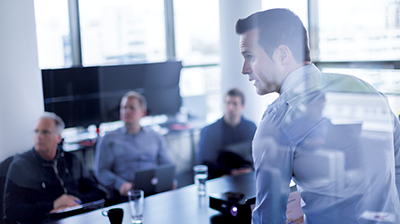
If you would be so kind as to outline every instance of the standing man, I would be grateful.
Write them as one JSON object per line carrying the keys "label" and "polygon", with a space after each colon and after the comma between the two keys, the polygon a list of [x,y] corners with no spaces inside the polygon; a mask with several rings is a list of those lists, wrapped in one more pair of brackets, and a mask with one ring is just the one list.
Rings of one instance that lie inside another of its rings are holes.
{"label": "standing man", "polygon": [[244,61],[242,71],[254,84],[259,95],[275,92],[281,94],[266,110],[259,125],[253,141],[253,154],[256,183],[256,206],[253,212],[252,220],[253,224],[264,223],[286,223],[286,206],[288,201],[290,180],[293,179],[302,198],[302,209],[305,215],[305,223],[400,223],[400,205],[399,201],[400,179],[400,131],[399,122],[391,111],[385,97],[367,83],[352,76],[324,73],[311,63],[307,32],[297,15],[286,9],[272,9],[255,13],[244,19],[239,19],[236,24],[236,32],[240,37],[240,48]]}
{"label": "standing man", "polygon": [[206,127],[202,130],[199,145],[199,150],[198,163],[207,165],[210,178],[215,178],[224,175],[235,175],[254,171],[251,167],[252,162],[251,153],[251,140],[252,140],[257,126],[252,122],[244,118],[242,114],[244,107],[245,100],[244,95],[239,89],[235,88],[228,91],[225,97],[225,115],[214,123]]}
{"label": "standing man", "polygon": [[39,223],[46,218],[46,215],[63,209],[77,205],[102,199],[105,195],[97,186],[94,178],[80,160],[75,156],[69,152],[65,152],[58,145],[61,140],[61,133],[64,128],[64,123],[61,118],[53,113],[46,112],[39,118],[34,131],[34,148],[24,153],[16,155],[11,164],[7,176],[4,196],[4,209],[7,220],[20,223]]}
{"label": "standing man", "polygon": [[142,170],[151,169],[162,164],[171,164],[172,162],[168,154],[165,139],[158,133],[147,127],[141,127],[139,122],[141,118],[145,116],[147,106],[144,96],[134,91],[129,91],[122,98],[120,106],[120,118],[126,125],[114,131],[108,133],[98,142],[96,152],[96,173],[100,182],[110,189],[117,190],[121,196],[127,196],[127,192],[134,187],[135,176],[135,172]]}

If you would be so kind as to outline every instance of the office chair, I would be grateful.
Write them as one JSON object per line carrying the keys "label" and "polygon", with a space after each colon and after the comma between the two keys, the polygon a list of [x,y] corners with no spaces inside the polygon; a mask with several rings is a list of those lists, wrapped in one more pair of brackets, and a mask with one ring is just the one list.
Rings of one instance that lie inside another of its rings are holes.
{"label": "office chair", "polygon": [[10,165],[13,160],[14,156],[10,156],[0,163],[0,209],[1,207],[0,214],[0,224],[2,224],[6,223],[4,217],[3,200],[5,187],[8,170]]}

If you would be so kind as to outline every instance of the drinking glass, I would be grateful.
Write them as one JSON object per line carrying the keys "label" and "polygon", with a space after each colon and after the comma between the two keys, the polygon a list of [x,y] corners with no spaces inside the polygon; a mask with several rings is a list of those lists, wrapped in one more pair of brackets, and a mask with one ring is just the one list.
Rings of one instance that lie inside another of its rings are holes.
{"label": "drinking glass", "polygon": [[198,190],[198,194],[202,196],[205,195],[206,195],[206,183],[208,176],[208,167],[205,165],[197,165],[193,167],[194,175],[194,181],[196,185]]}
{"label": "drinking glass", "polygon": [[143,220],[144,204],[144,191],[142,190],[131,190],[129,191],[128,192],[129,204],[131,215],[131,223],[136,224],[142,224]]}

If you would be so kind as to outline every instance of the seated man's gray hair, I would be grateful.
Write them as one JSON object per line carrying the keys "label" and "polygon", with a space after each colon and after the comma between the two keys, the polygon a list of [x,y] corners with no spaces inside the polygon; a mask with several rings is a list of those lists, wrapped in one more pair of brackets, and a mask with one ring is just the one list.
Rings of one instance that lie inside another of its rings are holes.
{"label": "seated man's gray hair", "polygon": [[65,127],[65,123],[63,121],[59,116],[52,112],[45,112],[37,119],[39,120],[43,118],[46,118],[55,120],[57,132],[59,134],[61,134]]}

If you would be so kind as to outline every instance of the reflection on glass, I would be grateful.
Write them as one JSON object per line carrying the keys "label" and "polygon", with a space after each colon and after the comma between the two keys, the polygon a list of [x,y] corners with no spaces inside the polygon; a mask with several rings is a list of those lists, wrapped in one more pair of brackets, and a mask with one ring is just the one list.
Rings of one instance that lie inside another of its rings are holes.
{"label": "reflection on glass", "polygon": [[190,0],[174,0],[175,32],[177,60],[182,60],[184,65],[189,65],[210,64],[219,63],[220,59],[219,52],[219,1],[211,0],[204,0],[200,1]]}
{"label": "reflection on glass", "polygon": [[319,61],[344,61],[348,60],[352,61],[375,60],[396,60],[400,59],[400,27],[399,20],[400,16],[398,12],[399,6],[398,1],[390,0],[371,0],[367,1],[359,0],[341,0],[337,1],[318,1],[318,24],[319,22],[318,33],[319,42],[318,46],[320,52]]}
{"label": "reflection on glass", "polygon": [[46,68],[68,67],[72,65],[69,25],[68,8],[68,0],[34,0],[35,11],[36,27],[38,49],[39,67],[43,69]]}
{"label": "reflection on glass", "polygon": [[348,74],[353,75],[367,82],[381,92],[386,94],[391,108],[395,114],[400,114],[400,71],[393,69],[367,69],[345,68],[325,68],[321,70],[329,73],[335,73]]}
{"label": "reflection on glass", "polygon": [[82,53],[83,65],[113,64],[117,64],[141,62],[154,62],[166,60],[165,25],[164,14],[164,0],[143,1],[139,0],[115,0],[111,1],[105,0],[79,0],[81,29]]}

